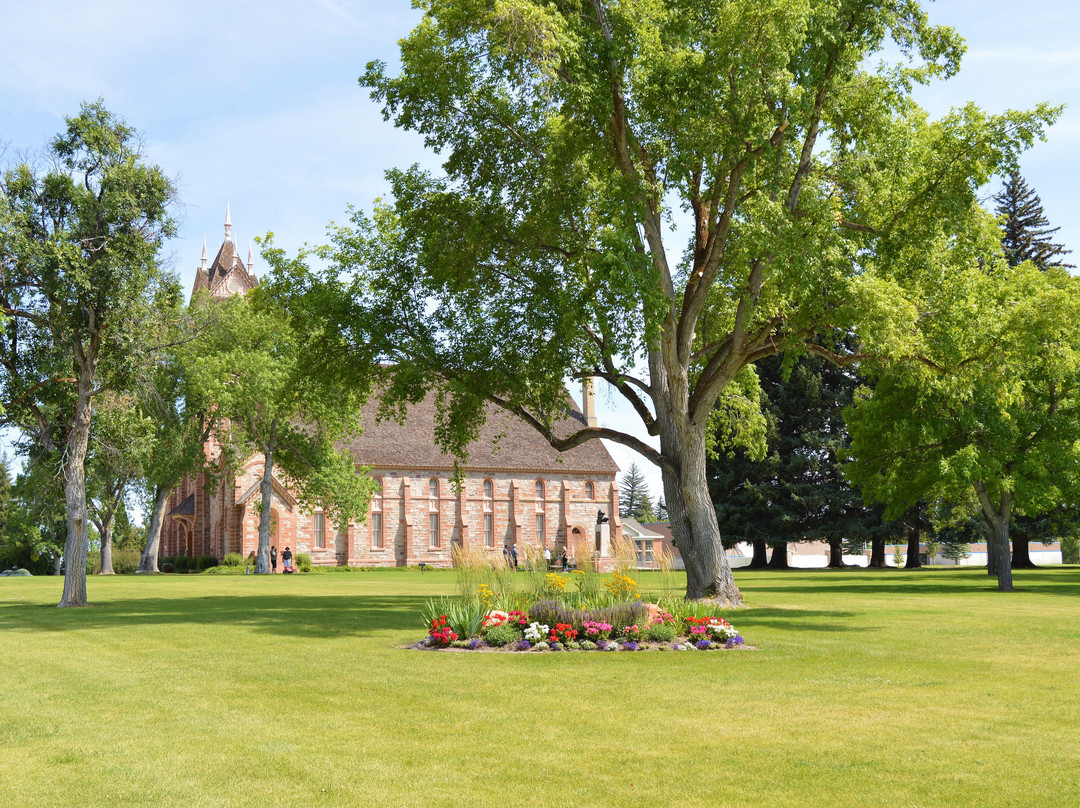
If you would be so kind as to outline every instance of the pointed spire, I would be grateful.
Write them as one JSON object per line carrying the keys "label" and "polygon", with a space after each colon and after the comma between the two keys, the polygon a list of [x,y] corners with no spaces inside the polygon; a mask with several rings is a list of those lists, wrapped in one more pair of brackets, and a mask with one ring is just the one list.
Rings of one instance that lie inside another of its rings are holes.
{"label": "pointed spire", "polygon": [[231,237],[231,232],[232,226],[231,219],[230,206],[227,201],[227,208],[226,217],[224,225],[225,233],[225,240],[229,241]]}
{"label": "pointed spire", "polygon": [[201,263],[201,269],[206,269],[207,263],[207,252],[206,237],[204,233],[204,238],[202,250]]}
{"label": "pointed spire", "polygon": [[253,256],[252,243],[249,238],[249,247],[247,263],[247,268],[250,273],[253,269]]}

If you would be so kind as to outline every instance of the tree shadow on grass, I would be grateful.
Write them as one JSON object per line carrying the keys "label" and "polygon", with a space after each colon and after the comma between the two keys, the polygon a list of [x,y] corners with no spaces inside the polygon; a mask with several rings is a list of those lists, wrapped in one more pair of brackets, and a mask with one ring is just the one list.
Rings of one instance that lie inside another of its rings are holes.
{"label": "tree shadow on grass", "polygon": [[868,625],[865,620],[858,622],[860,616],[853,612],[776,608],[765,607],[761,608],[752,607],[743,613],[727,615],[742,634],[748,636],[753,634],[753,629],[758,627],[773,628],[794,631],[833,632],[862,632],[878,630],[875,626]]}
{"label": "tree shadow on grass", "polygon": [[[747,591],[753,595],[766,592],[793,593],[822,593],[864,595],[938,595],[969,596],[997,592],[997,578],[987,575],[984,568],[940,571],[930,568],[912,570],[866,571],[862,567],[846,570],[833,570],[822,576],[823,570],[788,571],[783,580],[774,584],[746,579]],[[1032,594],[1080,597],[1080,571],[1068,568],[1052,569],[1014,570],[1014,594]],[[813,578],[808,577],[804,585],[797,578],[802,572],[814,574]]]}
{"label": "tree shadow on grass", "polygon": [[31,629],[37,631],[56,631],[121,628],[138,626],[245,625],[260,631],[291,637],[322,638],[363,635],[379,631],[415,628],[418,636],[423,635],[420,614],[427,599],[421,596],[313,596],[280,594],[268,596],[246,594],[233,596],[216,595],[187,598],[172,597],[91,601],[91,607],[78,609],[58,609],[52,605],[17,603],[0,603],[0,629]]}

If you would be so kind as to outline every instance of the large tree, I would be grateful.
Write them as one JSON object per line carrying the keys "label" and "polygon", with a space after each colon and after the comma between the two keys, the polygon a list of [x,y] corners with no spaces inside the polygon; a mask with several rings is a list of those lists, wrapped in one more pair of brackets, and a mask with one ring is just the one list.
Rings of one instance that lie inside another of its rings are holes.
{"label": "large tree", "polygon": [[[255,453],[262,456],[259,538],[255,573],[268,573],[274,470],[307,509],[321,508],[341,530],[349,520],[364,517],[373,485],[362,469],[358,469],[350,453],[337,444],[355,433],[367,389],[361,385],[344,385],[314,370],[309,339],[317,334],[298,330],[259,288],[219,302],[201,293],[192,303],[197,307],[211,308],[217,324],[202,339],[190,343],[187,350],[198,352],[187,363],[193,387],[200,391],[216,415],[212,437],[220,448],[224,474],[235,470]],[[273,250],[267,256],[273,266],[282,258]]]}
{"label": "large tree", "polygon": [[126,384],[145,350],[141,327],[152,312],[155,294],[165,278],[159,263],[160,244],[175,231],[169,208],[175,195],[172,184],[160,169],[143,162],[138,134],[98,102],[82,105],[80,115],[67,119],[67,128],[50,143],[44,172],[24,162],[6,171],[0,184],[0,305],[7,319],[0,332],[0,398],[5,408],[5,421],[18,427],[46,452],[61,455],[68,529],[64,550],[65,582],[59,606],[86,605],[86,559],[89,523],[84,468],[91,427],[94,398],[111,388]]}
{"label": "large tree", "polygon": [[[856,327],[866,351],[897,353],[906,347],[895,335],[918,315],[907,290],[916,280],[943,267],[977,216],[976,190],[1056,115],[1050,108],[992,117],[969,105],[933,122],[910,100],[911,85],[955,73],[964,45],[952,29],[932,26],[914,0],[654,0],[567,2],[465,0],[457,3],[425,2],[423,22],[402,42],[399,74],[373,62],[361,80],[397,126],[419,132],[444,159],[441,176],[414,167],[389,173],[393,201],[335,234],[324,283],[340,291],[340,302],[326,311],[334,332],[348,335],[361,366],[378,357],[391,362],[388,403],[417,398],[431,385],[444,393],[439,438],[444,448],[459,453],[476,434],[485,399],[521,416],[561,450],[601,437],[630,447],[660,467],[672,532],[687,566],[687,596],[741,604],[721,543],[705,477],[707,425],[714,407],[744,367],[816,335]],[[585,425],[569,433],[554,430],[565,412],[564,379],[601,378],[629,403],[659,448],[626,431]],[[911,61],[870,71],[873,55],[895,43]]]}
{"label": "large tree", "polygon": [[1060,269],[1041,272],[1029,263],[1013,268],[1002,266],[974,269],[950,279],[920,322],[927,352],[937,361],[887,368],[849,414],[853,460],[845,471],[868,497],[887,504],[886,517],[896,516],[921,499],[948,504],[981,520],[988,545],[988,572],[997,576],[1000,591],[1013,590],[1009,550],[1010,526],[1016,514],[1034,517],[1053,512],[1080,495],[1080,283]]}
{"label": "large tree", "polygon": [[843,566],[843,540],[865,542],[882,534],[881,508],[865,507],[861,496],[842,475],[841,460],[845,458],[849,439],[843,417],[843,410],[851,404],[860,381],[853,368],[835,367],[819,356],[804,356],[786,370],[780,355],[761,360],[757,366],[767,427],[768,453],[757,459],[745,450],[707,460],[707,475],[717,511],[718,524],[725,544],[748,541],[755,547],[751,566],[764,567],[766,548],[773,547],[774,566],[785,567],[788,542],[825,541],[830,545],[829,567]]}

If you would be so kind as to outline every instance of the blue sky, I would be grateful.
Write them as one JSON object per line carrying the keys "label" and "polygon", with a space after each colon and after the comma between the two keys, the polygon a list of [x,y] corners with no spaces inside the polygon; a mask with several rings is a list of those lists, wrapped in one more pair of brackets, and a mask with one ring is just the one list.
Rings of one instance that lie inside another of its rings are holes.
{"label": "blue sky", "polygon": [[[63,116],[75,113],[81,100],[99,97],[145,135],[147,156],[175,178],[181,196],[180,235],[167,248],[186,289],[190,290],[205,234],[211,257],[221,242],[226,201],[231,204],[232,222],[243,255],[249,238],[273,230],[278,244],[292,252],[305,241],[319,241],[329,221],[343,219],[348,204],[364,208],[386,191],[383,170],[416,162],[435,164],[416,136],[394,130],[356,82],[369,59],[396,62],[396,44],[420,18],[408,3],[335,0],[218,0],[102,0],[75,2],[41,0],[4,3],[4,46],[0,51],[0,149],[7,146],[6,162],[21,150],[36,150],[63,127]],[[1080,252],[1080,3],[1064,0],[944,0],[927,6],[933,21],[957,27],[970,46],[959,77],[919,92],[918,99],[934,115],[971,99],[990,111],[1029,107],[1042,100],[1070,105],[1060,121],[1022,160],[1022,173],[1040,195],[1052,224],[1060,226],[1059,240]],[[601,421],[618,428],[629,428],[634,417],[600,392]],[[613,446],[617,459],[625,470],[635,455]],[[659,492],[659,474],[649,474],[654,494]]]}

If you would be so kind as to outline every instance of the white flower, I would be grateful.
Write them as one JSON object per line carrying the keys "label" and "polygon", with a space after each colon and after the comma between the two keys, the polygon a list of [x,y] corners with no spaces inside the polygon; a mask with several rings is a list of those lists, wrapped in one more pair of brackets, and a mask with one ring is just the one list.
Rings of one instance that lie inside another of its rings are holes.
{"label": "white flower", "polygon": [[532,643],[547,638],[549,631],[549,627],[534,621],[524,631],[524,638]]}

